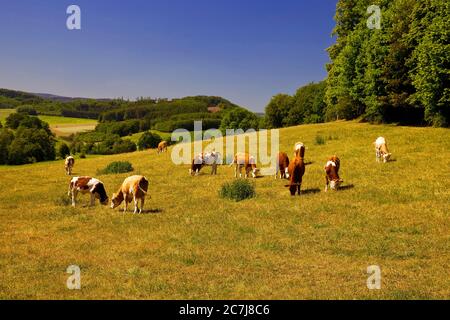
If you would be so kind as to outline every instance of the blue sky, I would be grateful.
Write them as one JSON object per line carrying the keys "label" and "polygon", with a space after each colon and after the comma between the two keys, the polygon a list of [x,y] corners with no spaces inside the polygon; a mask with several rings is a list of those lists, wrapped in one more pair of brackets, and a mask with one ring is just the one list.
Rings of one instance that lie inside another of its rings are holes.
{"label": "blue sky", "polygon": [[[331,35],[336,0],[131,0],[127,1],[111,0],[80,0],[12,1],[0,0],[0,87],[35,92],[41,92],[72,96],[95,97],[123,97],[133,99],[140,96],[163,97],[179,97],[191,95],[219,95],[254,111],[262,111],[272,96],[280,92],[292,94],[299,86],[324,79],[328,56],[325,49],[333,43]],[[66,27],[66,9],[71,3],[81,7],[82,30],[69,31]]]}

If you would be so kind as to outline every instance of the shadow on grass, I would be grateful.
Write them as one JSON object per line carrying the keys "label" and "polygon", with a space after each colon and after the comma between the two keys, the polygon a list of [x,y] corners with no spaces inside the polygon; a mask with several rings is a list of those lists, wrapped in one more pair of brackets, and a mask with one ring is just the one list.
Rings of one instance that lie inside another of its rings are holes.
{"label": "shadow on grass", "polygon": [[353,189],[355,186],[352,184],[348,185],[340,187],[339,186],[339,191],[343,191]]}
{"label": "shadow on grass", "polygon": [[309,189],[303,190],[301,191],[301,195],[305,195],[314,194],[320,193],[322,191],[318,188],[312,188],[314,189]]}
{"label": "shadow on grass", "polygon": [[155,209],[142,210],[141,214],[158,214],[163,212],[163,209],[159,208],[155,208]]}

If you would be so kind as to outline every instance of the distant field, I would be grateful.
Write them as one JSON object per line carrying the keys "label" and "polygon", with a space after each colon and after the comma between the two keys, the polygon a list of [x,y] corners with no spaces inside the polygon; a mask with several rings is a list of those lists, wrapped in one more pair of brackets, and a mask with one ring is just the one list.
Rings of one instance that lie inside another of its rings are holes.
{"label": "distant field", "polygon": [[[47,122],[50,126],[51,130],[55,133],[56,136],[68,136],[73,133],[94,130],[96,125],[97,125],[97,121],[95,120],[79,118],[75,118],[56,116],[50,116],[40,115],[39,118],[43,121]],[[15,112],[15,109],[0,109],[0,120],[4,125],[4,119],[10,114]]]}
{"label": "distant field", "polygon": [[5,124],[5,120],[10,114],[15,112],[15,109],[0,109],[0,123],[1,121],[3,125]]}
{"label": "distant field", "polygon": [[[448,299],[450,295],[449,243],[450,239],[450,190],[448,186],[450,162],[449,129],[421,128],[369,125],[353,122],[339,122],[280,129],[281,150],[291,153],[296,141],[306,143],[306,161],[311,163],[306,167],[301,196],[291,197],[284,182],[268,176],[252,180],[256,188],[257,198],[237,203],[221,199],[217,194],[222,183],[234,180],[233,169],[226,166],[218,167],[218,176],[210,176],[208,167],[197,177],[188,176],[188,165],[178,166],[171,163],[171,152],[157,155],[156,150],[75,160],[74,175],[94,175],[112,161],[131,161],[137,174],[145,174],[151,183],[146,204],[147,214],[135,215],[104,207],[87,208],[88,197],[80,197],[82,206],[75,209],[68,206],[67,187],[70,178],[65,175],[62,161],[35,164],[16,167],[0,166],[0,299],[315,299]],[[337,153],[341,160],[341,176],[344,180],[343,191],[324,193],[324,167],[327,157]],[[387,137],[394,161],[384,164],[376,164],[372,142],[380,135]],[[382,290],[368,290],[366,284],[369,265],[380,265],[382,273]],[[67,290],[67,266],[74,264],[81,267],[81,290]],[[97,176],[104,182],[109,195],[116,191],[127,174]],[[326,144],[316,145],[316,137],[323,137]]]}

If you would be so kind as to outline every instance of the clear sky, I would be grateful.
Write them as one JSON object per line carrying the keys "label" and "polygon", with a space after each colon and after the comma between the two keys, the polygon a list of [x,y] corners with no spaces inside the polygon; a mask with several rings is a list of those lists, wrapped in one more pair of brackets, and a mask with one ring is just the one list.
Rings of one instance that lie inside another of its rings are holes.
{"label": "clear sky", "polygon": [[[325,65],[329,59],[325,49],[333,43],[331,34],[336,0],[108,0],[50,0],[40,1],[18,0],[0,0],[0,87],[33,92],[50,93],[61,95],[101,98],[123,97],[133,99],[140,96],[173,98],[191,95],[219,95],[254,111],[262,111],[272,96],[280,92],[292,94],[300,86],[326,77]],[[66,27],[66,9],[71,3],[81,7],[81,30],[69,31]]]}

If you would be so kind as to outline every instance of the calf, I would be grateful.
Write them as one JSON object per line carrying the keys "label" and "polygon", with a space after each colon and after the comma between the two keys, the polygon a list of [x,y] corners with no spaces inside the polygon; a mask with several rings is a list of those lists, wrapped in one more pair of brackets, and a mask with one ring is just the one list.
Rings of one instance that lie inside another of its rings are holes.
{"label": "calf", "polygon": [[256,178],[257,174],[259,170],[256,165],[256,161],[254,157],[246,153],[237,153],[234,157],[233,161],[230,165],[230,167],[234,165],[235,167],[235,177],[237,178],[239,172],[239,176],[242,177],[241,169],[245,167],[245,178],[248,178],[248,174],[251,172],[253,178]]}
{"label": "calf", "polygon": [[339,186],[343,181],[344,180],[339,177],[340,159],[336,156],[332,156],[328,161],[326,164],[324,168],[326,173],[325,178],[326,176],[326,181],[325,192],[329,191],[327,190],[329,185],[332,190],[336,190],[340,187]]}
{"label": "calf", "polygon": [[391,153],[389,153],[386,141],[384,137],[378,137],[374,143],[376,152],[376,161],[379,162],[383,161],[384,163],[388,162],[391,156]]}
{"label": "calf", "polygon": [[189,171],[190,175],[198,175],[203,166],[212,166],[211,175],[216,175],[217,173],[217,166],[222,163],[221,156],[219,152],[212,151],[204,154],[202,153],[196,156],[192,161],[191,167]]}
{"label": "calf", "polygon": [[288,168],[289,166],[289,159],[288,155],[284,152],[280,152],[278,155],[277,160],[276,171],[275,175],[275,179],[279,178],[278,177],[278,173],[280,175],[280,179],[287,178],[289,178]]}
{"label": "calf", "polygon": [[72,156],[68,156],[65,160],[65,170],[67,175],[71,175],[72,174],[72,170],[74,166],[75,160]]}
{"label": "calf", "polygon": [[95,206],[95,198],[99,199],[102,205],[107,205],[108,201],[108,197],[106,191],[102,182],[94,178],[85,176],[83,177],[73,177],[70,182],[69,187],[68,196],[71,196],[72,200],[72,206],[75,207],[76,205],[76,200],[78,192],[83,194],[90,193],[91,197],[90,206]]}
{"label": "calf", "polygon": [[288,170],[290,182],[288,186],[291,194],[291,196],[295,196],[297,192],[299,196],[301,192],[302,179],[305,172],[304,156],[305,152],[305,146],[301,143],[296,143],[295,148],[294,159],[289,164]]}
{"label": "calf", "polygon": [[159,153],[166,152],[168,147],[168,142],[166,141],[162,141],[158,144],[157,151],[158,155]]}
{"label": "calf", "polygon": [[[141,213],[143,209],[146,195],[147,195],[149,183],[146,177],[138,175],[134,175],[129,177],[125,179],[117,193],[114,193],[111,202],[111,208],[113,209],[117,207],[125,200],[124,211],[125,214],[127,212],[128,204],[132,201],[134,201],[134,213],[136,214],[137,212]],[[141,208],[138,208],[138,199],[141,203]]]}

